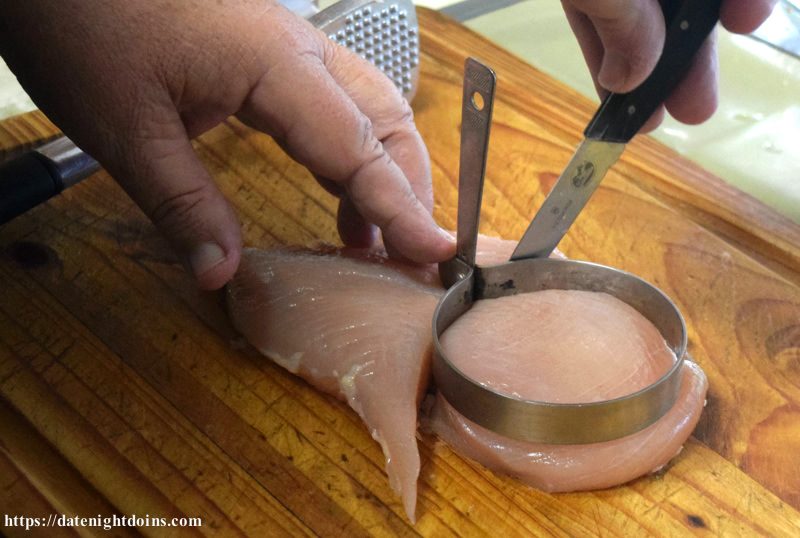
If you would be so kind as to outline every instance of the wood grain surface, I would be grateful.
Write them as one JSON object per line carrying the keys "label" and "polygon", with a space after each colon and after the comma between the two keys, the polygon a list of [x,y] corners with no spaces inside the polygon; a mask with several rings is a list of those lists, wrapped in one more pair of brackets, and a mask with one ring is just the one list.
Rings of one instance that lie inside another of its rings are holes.
{"label": "wood grain surface", "polygon": [[[104,171],[0,229],[0,507],[5,514],[45,517],[49,514],[202,517],[201,528],[117,528],[113,535],[390,536],[556,536],[800,535],[800,228],[645,136],[633,141],[561,245],[567,255],[624,268],[656,284],[675,300],[687,319],[691,352],[710,379],[709,402],[694,437],[667,470],[606,491],[552,495],[533,490],[464,459],[433,438],[423,436],[418,523],[412,527],[386,481],[381,450],[353,412],[241,345],[225,317],[218,294],[196,292],[163,239]],[[454,228],[462,68],[465,57],[474,55],[496,69],[499,78],[484,204],[482,232],[517,239],[567,161],[594,109],[590,102],[487,41],[433,12],[421,10],[422,78],[413,108],[432,157],[437,220]],[[335,201],[267,137],[231,120],[201,137],[194,146],[239,214],[248,246],[336,242]],[[9,155],[58,133],[38,112],[0,123],[0,155]],[[6,526],[6,536],[102,534],[103,530],[59,528],[36,532]]]}

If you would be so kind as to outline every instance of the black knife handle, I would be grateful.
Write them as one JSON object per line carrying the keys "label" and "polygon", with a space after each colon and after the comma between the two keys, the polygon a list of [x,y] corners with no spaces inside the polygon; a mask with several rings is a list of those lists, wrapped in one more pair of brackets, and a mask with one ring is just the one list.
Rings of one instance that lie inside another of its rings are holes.
{"label": "black knife handle", "polygon": [[640,86],[628,93],[622,94],[611,93],[607,96],[584,132],[587,138],[612,142],[627,142],[637,133],[658,107],[670,94],[682,79],[691,65],[694,57],[718,21],[720,8],[722,0],[684,0],[677,9],[675,2],[665,2],[663,7],[667,23],[664,49],[652,73]]}
{"label": "black knife handle", "polygon": [[0,166],[0,225],[40,204],[64,190],[64,183],[56,172],[47,158],[36,152],[31,151]]}

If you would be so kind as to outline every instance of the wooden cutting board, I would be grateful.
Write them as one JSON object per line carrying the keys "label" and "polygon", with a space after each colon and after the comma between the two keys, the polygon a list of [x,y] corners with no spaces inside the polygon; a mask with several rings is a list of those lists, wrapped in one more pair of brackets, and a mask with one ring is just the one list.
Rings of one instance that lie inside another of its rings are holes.
{"label": "wooden cutting board", "polygon": [[[690,534],[797,536],[800,526],[800,228],[648,138],[642,136],[630,145],[561,246],[569,256],[624,268],[658,285],[677,302],[688,322],[691,353],[710,376],[708,405],[694,436],[668,470],[608,491],[552,495],[530,489],[462,458],[432,437],[423,437],[418,522],[412,527],[385,479],[382,452],[354,413],[239,344],[215,295],[197,292],[153,227],[103,171],[49,203],[0,228],[0,506],[5,514],[200,516],[204,527],[180,530],[180,534],[375,536],[677,535]],[[414,109],[432,156],[437,218],[445,227],[455,228],[459,120],[463,60],[473,54],[492,66],[499,75],[482,232],[518,239],[575,146],[594,108],[587,100],[475,34],[433,12],[421,10],[423,74]],[[246,244],[261,246],[335,241],[335,203],[301,167],[287,159],[269,138],[230,120],[197,140],[196,148],[241,216]],[[0,123],[0,150],[7,156],[57,133],[40,113],[32,113]],[[29,536],[21,528],[4,528],[6,535]],[[48,529],[43,535],[73,534],[72,529]],[[143,534],[163,535],[163,529],[141,528]]]}

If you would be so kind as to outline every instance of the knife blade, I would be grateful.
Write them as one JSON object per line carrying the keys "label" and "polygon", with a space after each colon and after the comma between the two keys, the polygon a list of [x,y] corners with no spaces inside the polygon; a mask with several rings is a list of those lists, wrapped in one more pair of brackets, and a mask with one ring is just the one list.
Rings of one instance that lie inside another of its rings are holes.
{"label": "knife blade", "polygon": [[549,256],[568,230],[599,185],[609,168],[619,159],[626,145],[670,94],[687,72],[696,54],[718,22],[721,0],[685,0],[681,2],[661,2],[667,28],[663,52],[650,76],[638,87],[630,92],[622,94],[611,93],[605,98],[584,132],[584,138],[526,231],[512,255],[511,260]]}

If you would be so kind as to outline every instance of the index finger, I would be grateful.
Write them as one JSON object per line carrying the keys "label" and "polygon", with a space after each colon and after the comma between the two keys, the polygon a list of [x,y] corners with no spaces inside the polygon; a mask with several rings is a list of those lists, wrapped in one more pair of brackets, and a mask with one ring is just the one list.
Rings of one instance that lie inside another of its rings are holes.
{"label": "index finger", "polygon": [[371,64],[345,47],[332,45],[326,48],[325,61],[326,68],[336,82],[341,86],[363,114],[371,120],[376,139],[381,141],[385,149],[405,175],[420,202],[430,211],[433,205],[433,198],[429,156],[423,140],[414,123],[413,112],[409,104],[391,80]]}
{"label": "index finger", "polygon": [[769,16],[778,0],[726,0],[721,7],[720,19],[724,27],[730,31],[736,33],[749,33],[755,30]]}
{"label": "index finger", "polygon": [[[377,122],[365,114],[329,72],[324,61],[332,44],[319,32],[313,31],[300,19],[287,22],[284,34],[294,40],[291,47],[285,47],[282,53],[270,59],[269,69],[256,85],[240,111],[240,117],[252,125],[275,136],[290,154],[314,173],[340,184],[362,216],[382,229],[385,240],[403,256],[417,262],[435,262],[448,258],[454,249],[452,238],[438,227],[430,214],[425,192],[416,193],[409,178],[387,150],[399,137],[382,142],[380,137],[387,123],[372,110]],[[399,152],[407,161],[406,166],[427,166],[427,153],[422,164],[408,165],[420,161],[418,150],[411,148]],[[384,88],[372,88],[373,94],[379,98]],[[375,68],[367,64],[365,78]],[[399,135],[408,137],[408,131],[401,129]],[[425,185],[415,178],[414,186]]]}

